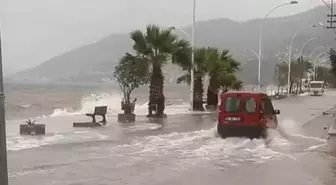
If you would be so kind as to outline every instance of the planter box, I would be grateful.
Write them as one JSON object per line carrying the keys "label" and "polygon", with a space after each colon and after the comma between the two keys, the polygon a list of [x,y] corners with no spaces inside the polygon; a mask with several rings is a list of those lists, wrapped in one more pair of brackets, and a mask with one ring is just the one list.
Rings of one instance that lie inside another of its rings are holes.
{"label": "planter box", "polygon": [[45,133],[45,125],[43,124],[32,124],[34,125],[22,124],[24,125],[20,125],[20,134],[23,135],[44,135]]}
{"label": "planter box", "polygon": [[206,105],[205,108],[206,106],[206,110],[211,111],[217,111],[219,107],[219,106]]}
{"label": "planter box", "polygon": [[130,114],[118,114],[118,122],[122,123],[135,122],[136,118],[136,115],[132,113]]}
{"label": "planter box", "polygon": [[87,127],[85,128],[90,127],[101,127],[102,125],[98,123],[94,122],[74,122],[73,125],[73,127]]}

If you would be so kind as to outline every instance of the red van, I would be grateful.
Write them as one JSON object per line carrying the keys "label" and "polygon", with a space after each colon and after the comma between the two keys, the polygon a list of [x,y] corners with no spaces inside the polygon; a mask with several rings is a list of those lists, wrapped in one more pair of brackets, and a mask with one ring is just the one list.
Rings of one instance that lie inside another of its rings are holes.
{"label": "red van", "polygon": [[218,118],[217,129],[218,133],[222,138],[233,137],[247,137],[252,139],[255,138],[267,138],[267,128],[276,128],[278,124],[277,116],[281,111],[273,109],[273,105],[271,100],[266,94],[257,92],[243,92],[239,91],[237,92],[228,92],[220,94],[220,104],[218,114]]}

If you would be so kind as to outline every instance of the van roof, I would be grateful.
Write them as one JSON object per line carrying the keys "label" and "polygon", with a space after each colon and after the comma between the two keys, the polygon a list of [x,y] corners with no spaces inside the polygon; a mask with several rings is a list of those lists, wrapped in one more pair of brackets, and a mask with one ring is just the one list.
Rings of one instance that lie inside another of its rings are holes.
{"label": "van roof", "polygon": [[234,95],[248,96],[257,97],[261,97],[263,96],[268,97],[268,95],[264,93],[259,92],[245,91],[228,91],[230,92],[225,92],[220,95],[221,98],[225,96]]}

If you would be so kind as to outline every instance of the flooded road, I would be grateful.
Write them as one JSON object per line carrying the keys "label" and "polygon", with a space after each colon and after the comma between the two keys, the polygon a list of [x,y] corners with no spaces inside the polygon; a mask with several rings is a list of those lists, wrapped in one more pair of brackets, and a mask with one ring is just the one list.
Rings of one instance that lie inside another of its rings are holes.
{"label": "flooded road", "polygon": [[72,122],[85,118],[79,116],[47,118],[43,121],[47,124],[48,134],[42,137],[23,137],[18,135],[17,131],[19,122],[12,122],[8,124],[8,150],[10,181],[10,185],[33,184],[60,185],[83,185],[154,184],[207,184],[211,183],[244,185],[248,184],[273,185],[293,184],[300,185],[318,184],[331,185],[336,184],[336,159],[327,153],[325,135],[323,128],[328,120],[316,116],[321,115],[323,111],[332,107],[336,98],[336,92],[329,92],[323,97],[299,97],[274,102],[275,108],[281,109],[280,124],[278,130],[269,130],[271,142],[267,144],[262,140],[251,140],[240,138],[232,138],[224,140],[216,137],[215,130],[216,114],[191,114],[171,115],[165,120],[149,120],[143,116],[138,116],[136,124],[119,124],[115,122],[116,117],[112,115],[108,116],[109,124],[105,127],[94,129],[72,129]]}

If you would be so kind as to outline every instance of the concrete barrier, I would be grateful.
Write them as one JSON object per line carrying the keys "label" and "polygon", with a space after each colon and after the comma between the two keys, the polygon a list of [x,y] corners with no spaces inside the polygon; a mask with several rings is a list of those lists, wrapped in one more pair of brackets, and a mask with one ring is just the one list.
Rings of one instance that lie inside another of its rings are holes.
{"label": "concrete barrier", "polygon": [[328,144],[331,152],[336,155],[336,119],[334,116],[333,121],[329,127],[328,134]]}

